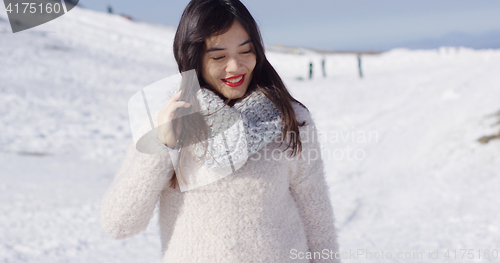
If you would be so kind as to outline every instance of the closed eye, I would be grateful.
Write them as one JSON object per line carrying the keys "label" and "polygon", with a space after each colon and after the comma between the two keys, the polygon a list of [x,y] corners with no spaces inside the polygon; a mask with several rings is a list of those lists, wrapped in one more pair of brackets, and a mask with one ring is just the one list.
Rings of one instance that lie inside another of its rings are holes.
{"label": "closed eye", "polygon": [[252,52],[251,48],[250,50],[243,52],[241,53],[246,54],[247,54]]}
{"label": "closed eye", "polygon": [[214,60],[219,60],[223,58],[224,58],[224,56],[220,56],[218,57],[213,57]]}

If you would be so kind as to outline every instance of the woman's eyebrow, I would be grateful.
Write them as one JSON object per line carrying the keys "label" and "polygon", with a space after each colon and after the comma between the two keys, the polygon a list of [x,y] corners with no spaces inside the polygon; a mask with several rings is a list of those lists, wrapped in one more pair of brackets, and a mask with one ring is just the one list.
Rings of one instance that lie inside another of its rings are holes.
{"label": "woman's eyebrow", "polygon": [[[213,47],[211,48],[206,50],[206,53],[214,51],[219,51],[227,49],[225,48]],[[251,42],[251,39],[249,39],[245,41],[238,46],[242,46]]]}
{"label": "woman's eyebrow", "polygon": [[248,39],[241,44],[238,46],[242,46],[251,42],[251,39]]}

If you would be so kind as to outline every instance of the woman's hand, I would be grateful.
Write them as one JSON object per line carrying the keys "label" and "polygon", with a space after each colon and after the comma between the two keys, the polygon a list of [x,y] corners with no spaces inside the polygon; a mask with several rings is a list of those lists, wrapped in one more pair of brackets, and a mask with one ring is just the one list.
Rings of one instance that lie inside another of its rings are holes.
{"label": "woman's hand", "polygon": [[183,101],[178,101],[183,91],[181,90],[169,99],[164,107],[159,111],[158,116],[158,139],[164,143],[167,146],[174,149],[177,145],[177,141],[174,134],[172,124],[172,120],[174,116],[177,109],[182,107],[186,108],[192,106],[188,103]]}

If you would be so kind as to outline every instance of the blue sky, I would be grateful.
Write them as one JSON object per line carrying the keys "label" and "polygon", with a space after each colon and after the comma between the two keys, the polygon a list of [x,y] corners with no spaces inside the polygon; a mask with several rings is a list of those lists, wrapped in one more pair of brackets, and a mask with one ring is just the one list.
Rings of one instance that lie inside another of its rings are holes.
{"label": "blue sky", "polygon": [[[490,34],[493,30],[500,41],[500,0],[417,0],[318,0],[314,1],[296,0],[275,0],[271,1],[257,0],[243,0],[245,4],[259,24],[265,43],[269,45],[282,44],[288,46],[303,46],[321,49],[352,50],[386,49],[426,39],[440,38],[452,33],[463,33],[471,36],[483,34]],[[107,0],[81,0],[80,5],[94,10],[105,11],[108,4],[112,6],[115,13],[127,14],[138,20],[165,25],[177,26],[182,12],[189,1],[183,0],[169,1],[149,0],[141,1]]]}

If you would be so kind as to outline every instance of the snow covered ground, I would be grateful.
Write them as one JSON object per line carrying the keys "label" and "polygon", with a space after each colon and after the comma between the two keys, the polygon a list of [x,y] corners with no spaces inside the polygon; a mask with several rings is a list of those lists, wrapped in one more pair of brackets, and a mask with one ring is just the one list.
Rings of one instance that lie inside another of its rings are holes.
{"label": "snow covered ground", "polygon": [[[320,131],[328,181],[336,214],[344,262],[496,262],[500,259],[485,259],[485,252],[500,251],[500,139],[482,145],[476,140],[483,136],[496,134],[500,128],[496,114],[500,109],[500,50],[472,50],[461,48],[443,48],[423,51],[394,50],[378,55],[363,56],[363,80],[358,77],[356,56],[351,54],[325,54],[327,74],[326,79],[319,74],[322,55],[310,52],[301,55],[269,52],[268,56],[295,97],[309,107]],[[30,30],[12,34],[4,11],[0,9],[0,174],[0,262],[160,262],[160,241],[155,217],[146,231],[129,239],[114,240],[105,234],[99,224],[99,202],[119,165],[131,136],[128,124],[127,101],[134,93],[153,82],[177,73],[171,49],[175,29],[129,21],[119,16],[77,8],[60,18]],[[474,260],[462,259],[461,249],[473,249]],[[314,63],[315,75],[308,80],[309,61]],[[429,258],[429,252],[437,251],[438,259]],[[356,253],[373,253],[371,258]],[[444,258],[447,248],[451,259]]]}

